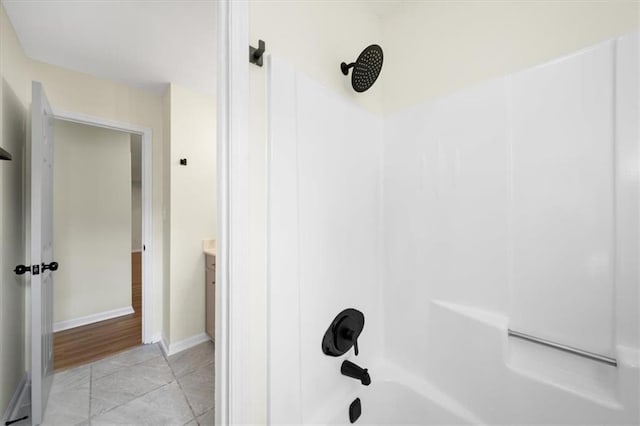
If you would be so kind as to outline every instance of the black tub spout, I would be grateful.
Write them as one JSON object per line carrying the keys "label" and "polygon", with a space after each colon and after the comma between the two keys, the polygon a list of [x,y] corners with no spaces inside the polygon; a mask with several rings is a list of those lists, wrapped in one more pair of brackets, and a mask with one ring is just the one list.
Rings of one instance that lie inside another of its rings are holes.
{"label": "black tub spout", "polygon": [[342,363],[341,369],[341,373],[346,376],[354,378],[360,380],[362,384],[366,386],[370,385],[371,381],[367,368],[362,368],[355,364],[347,360]]}

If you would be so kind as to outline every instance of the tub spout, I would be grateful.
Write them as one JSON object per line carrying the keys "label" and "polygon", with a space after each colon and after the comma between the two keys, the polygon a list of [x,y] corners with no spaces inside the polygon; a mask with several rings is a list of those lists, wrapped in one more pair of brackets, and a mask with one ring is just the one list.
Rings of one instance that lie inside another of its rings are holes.
{"label": "tub spout", "polygon": [[347,360],[342,363],[341,369],[341,373],[346,376],[354,378],[360,380],[362,384],[366,386],[370,385],[371,381],[367,368],[362,368],[355,364]]}

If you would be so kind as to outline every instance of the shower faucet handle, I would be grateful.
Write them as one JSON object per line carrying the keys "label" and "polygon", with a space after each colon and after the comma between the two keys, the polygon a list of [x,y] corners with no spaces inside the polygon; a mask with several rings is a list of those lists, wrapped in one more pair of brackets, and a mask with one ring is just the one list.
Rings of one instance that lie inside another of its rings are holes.
{"label": "shower faucet handle", "polygon": [[356,355],[357,357],[359,353],[357,340],[358,336],[355,335],[355,330],[349,327],[348,323],[342,330],[343,330],[343,335],[345,339],[351,342],[354,348],[355,357]]}
{"label": "shower faucet handle", "polygon": [[325,333],[322,342],[322,349],[324,354],[337,357],[343,355],[353,347],[356,357],[359,353],[358,339],[364,327],[364,315],[360,311],[350,308],[342,311],[336,316]]}

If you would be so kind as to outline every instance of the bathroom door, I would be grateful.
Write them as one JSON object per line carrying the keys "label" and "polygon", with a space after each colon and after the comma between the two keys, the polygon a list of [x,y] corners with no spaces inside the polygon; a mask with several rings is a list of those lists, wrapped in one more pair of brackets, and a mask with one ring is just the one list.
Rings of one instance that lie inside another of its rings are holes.
{"label": "bathroom door", "polygon": [[31,217],[30,224],[31,246],[31,330],[32,345],[31,374],[32,424],[36,425],[41,424],[52,382],[53,364],[53,272],[58,267],[53,260],[53,175],[54,119],[53,112],[48,102],[41,83],[33,82],[32,87],[31,167]]}

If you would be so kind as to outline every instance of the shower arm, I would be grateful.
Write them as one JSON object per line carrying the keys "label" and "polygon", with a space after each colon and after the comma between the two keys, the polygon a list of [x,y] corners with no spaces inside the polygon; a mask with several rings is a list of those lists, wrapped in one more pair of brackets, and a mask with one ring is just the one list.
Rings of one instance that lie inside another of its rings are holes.
{"label": "shower arm", "polygon": [[348,75],[349,69],[353,68],[356,64],[356,62],[352,62],[351,64],[347,64],[344,62],[342,62],[341,65],[341,70],[342,72],[345,76]]}

